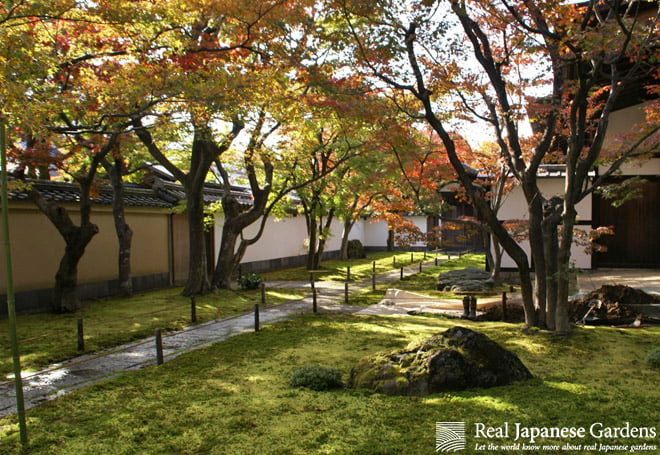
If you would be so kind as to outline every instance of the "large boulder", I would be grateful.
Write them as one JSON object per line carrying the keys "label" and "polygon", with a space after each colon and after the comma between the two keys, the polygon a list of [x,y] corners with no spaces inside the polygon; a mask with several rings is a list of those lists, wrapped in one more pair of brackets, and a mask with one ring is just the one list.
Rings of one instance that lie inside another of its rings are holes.
{"label": "large boulder", "polygon": [[506,385],[516,381],[529,379],[533,376],[516,355],[506,350],[483,334],[463,327],[457,326],[420,343],[412,344],[402,351],[375,355],[361,360],[351,371],[348,386],[391,395],[424,395],[432,393],[476,387],[489,387]]}
{"label": "large boulder", "polygon": [[490,277],[490,273],[476,268],[466,268],[464,269],[454,270],[440,274],[435,285],[437,290],[453,292],[470,291],[477,292],[490,290],[494,286],[494,282]]}

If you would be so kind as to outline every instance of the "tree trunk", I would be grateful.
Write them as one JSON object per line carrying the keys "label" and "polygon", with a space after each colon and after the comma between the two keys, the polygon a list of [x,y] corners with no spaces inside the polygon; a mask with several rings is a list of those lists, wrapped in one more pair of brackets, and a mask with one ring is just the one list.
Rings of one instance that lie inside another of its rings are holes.
{"label": "tree trunk", "polygon": [[528,177],[528,181],[523,183],[523,189],[528,205],[529,220],[528,224],[529,234],[529,241],[533,263],[535,284],[534,289],[534,299],[535,309],[537,316],[537,325],[543,329],[546,324],[545,317],[546,313],[547,291],[546,268],[542,225],[543,219],[543,205],[544,199],[536,184],[536,177]]}
{"label": "tree trunk", "polygon": [[242,257],[238,257],[235,253],[236,244],[238,240],[238,235],[234,228],[235,223],[226,218],[223,227],[220,250],[218,255],[217,262],[213,278],[213,284],[220,289],[231,289],[232,281],[232,276]]}
{"label": "tree trunk", "polygon": [[499,283],[500,281],[501,270],[502,248],[495,236],[488,232],[483,235],[484,243],[484,247],[486,254],[487,264],[489,265],[491,273],[490,277],[494,282]]}
{"label": "tree trunk", "polygon": [[315,217],[311,213],[305,216],[308,218],[307,224],[308,230],[308,250],[307,255],[306,266],[307,270],[316,270],[318,267],[318,263],[317,259],[315,255],[317,247],[318,241],[318,228]]}
{"label": "tree trunk", "polygon": [[388,229],[386,244],[386,247],[388,252],[393,252],[394,250],[394,233],[393,229],[389,228]]}
{"label": "tree trunk", "polygon": [[94,224],[90,223],[80,227],[70,226],[63,228],[66,230],[65,239],[66,245],[64,254],[60,262],[58,270],[55,276],[55,287],[53,291],[53,311],[60,313],[75,312],[81,308],[81,304],[77,296],[77,281],[78,263],[84,254],[86,247],[92,239],[98,232],[98,227]]}
{"label": "tree trunk", "polygon": [[561,220],[561,215],[563,204],[563,200],[556,196],[548,200],[543,203],[543,217],[542,226],[545,261],[545,272],[547,284],[546,327],[551,330],[555,330],[556,324],[555,320],[556,316],[558,267],[558,226]]}
{"label": "tree trunk", "polygon": [[202,186],[195,190],[191,189],[186,190],[187,198],[187,207],[189,230],[189,244],[190,252],[189,259],[188,278],[182,294],[186,296],[191,296],[199,294],[206,294],[212,291],[213,287],[209,278],[205,237],[204,226],[204,208]]}
{"label": "tree trunk", "polygon": [[340,251],[340,260],[348,260],[348,248],[349,236],[352,229],[355,223],[355,221],[348,218],[344,220]]}
{"label": "tree trunk", "polygon": [[570,261],[574,226],[577,213],[573,204],[565,201],[563,217],[562,215],[563,226],[560,244],[558,254],[558,264],[559,270],[557,284],[557,292],[555,318],[555,332],[562,334],[566,334],[572,331],[568,313],[568,306],[569,284],[573,273]]}
{"label": "tree trunk", "polygon": [[118,285],[120,296],[131,296],[133,291],[130,257],[131,259],[131,248],[133,232],[126,220],[124,206],[124,190],[123,179],[124,167],[123,160],[116,158],[113,165],[106,161],[102,162],[104,167],[109,176],[113,191],[113,200],[112,205],[115,228],[118,241]]}

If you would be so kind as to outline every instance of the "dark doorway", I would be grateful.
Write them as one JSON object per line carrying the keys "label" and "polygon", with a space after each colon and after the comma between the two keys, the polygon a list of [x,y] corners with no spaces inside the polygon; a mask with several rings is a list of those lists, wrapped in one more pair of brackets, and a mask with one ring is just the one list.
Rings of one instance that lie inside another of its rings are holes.
{"label": "dark doorway", "polygon": [[607,251],[595,254],[596,265],[602,267],[660,267],[660,180],[656,179],[642,184],[643,196],[625,203],[619,207],[613,207],[610,201],[594,195],[594,220],[595,226],[614,226],[615,235],[602,238],[599,242],[607,246]]}

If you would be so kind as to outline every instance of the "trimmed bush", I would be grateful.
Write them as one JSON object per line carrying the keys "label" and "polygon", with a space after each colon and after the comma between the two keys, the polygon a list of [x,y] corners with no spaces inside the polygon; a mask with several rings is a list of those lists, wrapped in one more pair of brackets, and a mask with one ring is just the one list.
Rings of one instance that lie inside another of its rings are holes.
{"label": "trimmed bush", "polygon": [[649,351],[646,357],[646,361],[651,367],[656,368],[660,368],[660,346],[656,346]]}
{"label": "trimmed bush", "polygon": [[356,259],[365,258],[366,256],[363,245],[358,239],[348,240],[347,250],[347,254],[349,259]]}
{"label": "trimmed bush", "polygon": [[299,368],[294,371],[290,379],[290,385],[293,387],[303,387],[318,391],[328,390],[343,387],[342,374],[337,368],[312,365]]}
{"label": "trimmed bush", "polygon": [[239,286],[243,289],[255,289],[259,288],[263,280],[259,274],[255,273],[248,273],[238,278],[238,282]]}

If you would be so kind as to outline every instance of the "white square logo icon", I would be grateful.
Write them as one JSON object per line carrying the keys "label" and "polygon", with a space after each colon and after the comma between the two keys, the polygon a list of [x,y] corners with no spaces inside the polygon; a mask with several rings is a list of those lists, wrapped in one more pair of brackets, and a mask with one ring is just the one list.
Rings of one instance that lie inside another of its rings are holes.
{"label": "white square logo icon", "polygon": [[436,452],[454,452],[466,449],[465,448],[465,422],[436,422]]}

